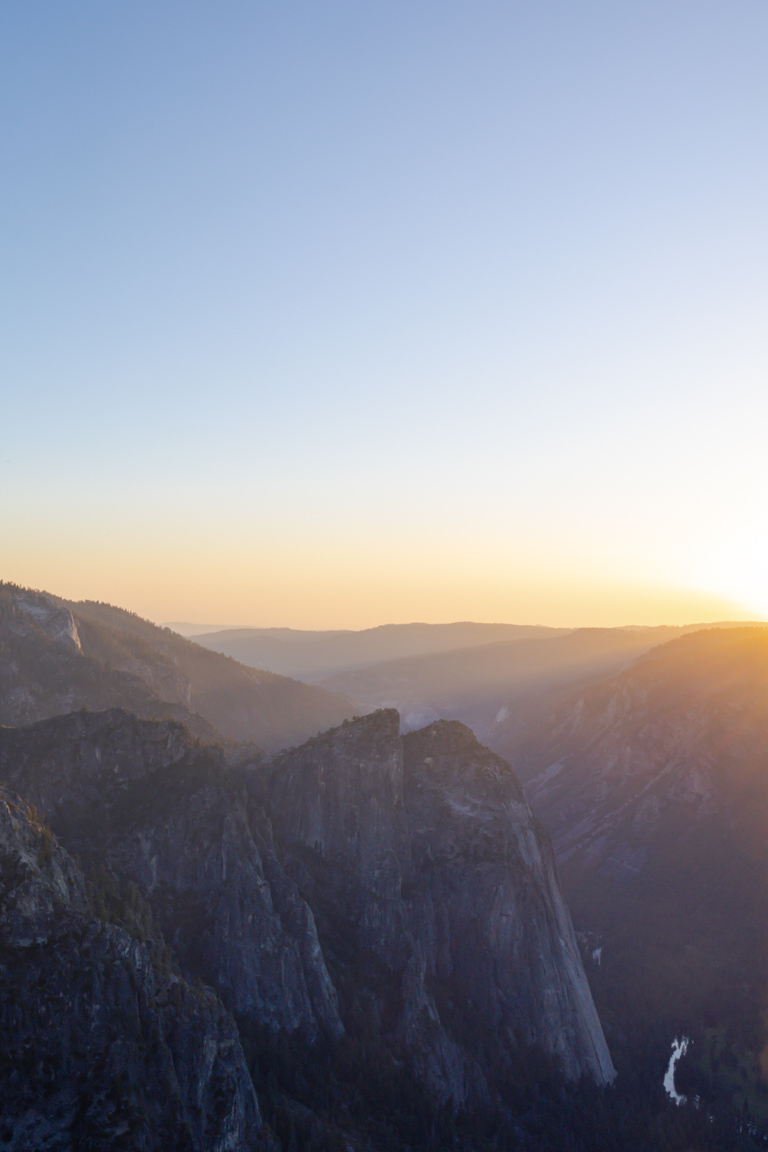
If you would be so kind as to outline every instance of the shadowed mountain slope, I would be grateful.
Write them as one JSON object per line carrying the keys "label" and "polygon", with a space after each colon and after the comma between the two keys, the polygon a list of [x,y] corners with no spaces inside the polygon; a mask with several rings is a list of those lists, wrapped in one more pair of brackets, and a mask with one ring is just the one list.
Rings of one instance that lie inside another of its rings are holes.
{"label": "shadowed mountain slope", "polygon": [[270,751],[297,742],[353,714],[354,708],[338,695],[277,675],[248,668],[121,609],[90,602],[75,603],[5,584],[0,587],[0,723],[19,724],[85,707],[93,709],[121,706],[147,717],[172,717],[184,721],[196,735],[214,740],[218,733],[233,741],[252,741]]}
{"label": "shadowed mountain slope", "polygon": [[103,713],[75,713],[19,729],[0,729],[0,778],[42,810],[64,843],[91,871],[106,866],[116,875],[137,884],[152,906],[156,921],[187,967],[219,989],[231,1011],[274,1029],[297,1030],[314,1039],[321,1026],[336,1034],[340,1029],[333,991],[319,954],[311,916],[275,860],[268,823],[250,826],[243,786],[228,768],[220,749],[200,746],[179,723],[142,720],[115,708]]}
{"label": "shadowed mountain slope", "polygon": [[45,825],[25,803],[0,788],[0,1140],[4,1148],[18,1152],[76,1148],[88,1152],[104,1149],[222,1152],[254,1146],[261,1123],[256,1098],[234,1022],[211,991],[189,985],[173,965],[135,889],[124,899],[113,884],[107,892],[85,878]]}
{"label": "shadowed mountain slope", "polygon": [[119,710],[66,715],[18,729],[0,729],[0,778],[44,811],[54,831],[90,871],[104,870],[117,886],[134,885],[186,971],[209,982],[236,1017],[249,1051],[262,1051],[266,1036],[281,1036],[336,1052],[353,1043],[370,1077],[398,1075],[402,1067],[432,1108],[498,1108],[506,1090],[525,1080],[533,1050],[558,1063],[568,1078],[607,1082],[614,1073],[557,882],[550,842],[536,825],[510,768],[456,723],[437,724],[402,741],[396,711],[365,716],[265,760],[230,767],[219,749],[201,746],[175,721],[144,721]]}
{"label": "shadowed mountain slope", "polygon": [[580,629],[561,634],[541,635],[394,661],[322,678],[323,687],[346,693],[364,707],[395,706],[401,711],[405,727],[415,727],[442,716],[465,722],[495,748],[497,732],[520,697],[539,693],[545,687],[601,675],[623,667],[658,643],[680,634],[685,628]]}
{"label": "shadowed mountain slope", "polygon": [[517,761],[524,767],[530,803],[553,835],[562,882],[578,926],[586,935],[595,959],[592,974],[601,1011],[620,1054],[627,1055],[641,1035],[666,1044],[680,1031],[697,1038],[686,1066],[700,1096],[727,1090],[768,1120],[759,1062],[768,1037],[762,1018],[768,990],[768,628],[698,631],[655,649],[624,673],[558,700],[549,715],[544,708],[522,734]]}

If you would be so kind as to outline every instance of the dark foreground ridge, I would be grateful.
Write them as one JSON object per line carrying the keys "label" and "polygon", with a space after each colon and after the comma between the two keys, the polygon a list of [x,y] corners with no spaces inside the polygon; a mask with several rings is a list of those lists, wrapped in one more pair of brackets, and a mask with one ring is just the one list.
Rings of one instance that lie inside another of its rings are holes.
{"label": "dark foreground ridge", "polygon": [[[22,928],[6,928],[5,978],[19,990],[13,1004],[27,1024],[9,1020],[10,1034],[29,1049],[25,1073],[31,1092],[43,1068],[70,1067],[80,1030],[89,1037],[84,1062],[96,1061],[119,1098],[114,1124],[134,1128],[146,1111],[159,1134],[191,1091],[200,1057],[185,1027],[200,1039],[209,1080],[226,1049],[230,1066],[215,1091],[217,1115],[228,1116],[226,1143],[203,1133],[207,1094],[197,1095],[201,1116],[184,1116],[184,1124],[199,1133],[190,1147],[244,1147],[259,1118],[228,1009],[236,1017],[260,1089],[259,1061],[281,1036],[307,1054],[359,1042],[367,1031],[377,1038],[361,1061],[407,1074],[425,1109],[454,1113],[480,1108],[500,1109],[504,1083],[514,1083],[529,1051],[538,1051],[569,1079],[607,1083],[614,1073],[557,883],[549,841],[536,827],[513,772],[458,723],[438,723],[401,741],[398,714],[390,709],[343,725],[293,750],[231,767],[231,754],[195,741],[176,720],[147,721],[117,708],[103,713],[75,713],[18,729],[0,729],[0,779],[47,818],[55,835],[6,802],[6,821],[19,843],[2,856],[6,906],[31,908]],[[159,1046],[186,1085],[144,1109],[136,1093],[145,1079],[158,1083],[147,1054]],[[97,907],[108,901],[144,912],[146,940],[132,938],[127,928],[98,921]],[[51,1109],[50,1125],[70,1126],[85,1082],[75,1060],[67,1103]],[[41,980],[55,1004],[57,1027],[46,1032],[29,980]],[[45,932],[26,894],[31,885],[47,895]],[[173,1025],[146,1008],[167,1002]],[[171,973],[162,977],[150,958],[153,946]],[[89,888],[65,848],[92,879]],[[24,957],[24,979],[9,949]],[[8,1114],[13,1132],[22,1121]]]}
{"label": "dark foreground ridge", "polygon": [[129,890],[127,902],[87,881],[47,828],[27,805],[0,788],[0,1018],[2,1029],[0,1068],[0,1142],[4,1148],[24,1150],[41,1148],[218,1150],[253,1147],[261,1124],[256,1099],[234,1022],[212,990],[188,984],[172,963],[161,939],[154,935],[137,891]]}
{"label": "dark foreground ridge", "polygon": [[397,712],[385,710],[335,728],[297,748],[260,759],[199,742],[177,720],[146,720],[116,708],[102,713],[80,712],[0,732],[0,781],[25,800],[4,799],[7,814],[0,866],[2,901],[3,1093],[0,1097],[0,1148],[251,1149],[381,1152],[397,1148],[576,1150],[691,1147],[752,1147],[730,1128],[727,1145],[715,1120],[669,1111],[659,1084],[653,1097],[610,1087],[614,1072],[558,885],[550,841],[534,820],[513,771],[458,722],[439,722],[401,739]]}

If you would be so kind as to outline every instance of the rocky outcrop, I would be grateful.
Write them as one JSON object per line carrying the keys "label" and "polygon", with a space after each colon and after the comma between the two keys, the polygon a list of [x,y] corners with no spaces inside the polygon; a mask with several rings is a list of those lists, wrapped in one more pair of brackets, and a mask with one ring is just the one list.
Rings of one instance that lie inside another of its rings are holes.
{"label": "rocky outcrop", "polygon": [[469,1014],[476,1014],[513,1044],[518,1035],[558,1057],[571,1079],[587,1073],[600,1083],[612,1079],[613,1068],[581,962],[570,918],[558,886],[550,839],[537,827],[521,789],[508,764],[477,742],[470,730],[460,723],[441,721],[404,737],[405,801],[408,814],[412,860],[410,918],[416,950],[426,975]]}
{"label": "rocky outcrop", "polygon": [[533,1045],[559,1061],[567,1077],[607,1082],[614,1074],[558,887],[548,839],[536,825],[512,771],[459,724],[441,722],[401,740],[398,714],[390,709],[349,722],[295,749],[237,764],[220,748],[202,746],[173,722],[147,722],[114,709],[104,714],[82,713],[0,733],[0,776],[34,801],[85,867],[135,885],[187,973],[210,983],[243,1027],[333,1043],[347,1030],[357,1043],[373,1027],[378,1050],[392,1067],[409,1067],[432,1101],[454,1109],[496,1102]]}
{"label": "rocky outcrop", "polygon": [[164,961],[151,937],[142,943],[122,927],[99,918],[84,878],[48,830],[24,803],[0,789],[0,1142],[8,1150],[49,1149],[182,1149],[192,1152],[233,1152],[253,1146],[260,1124],[259,1112],[234,1023],[210,989],[192,988]]}
{"label": "rocky outcrop", "polygon": [[[400,740],[398,713],[385,709],[272,759],[256,771],[251,787],[271,813],[279,849],[308,902],[320,913],[321,941],[336,965],[349,965],[350,944],[373,972],[387,973],[399,988],[392,1032],[437,1098],[463,1105],[488,1093],[480,1060],[467,1038],[479,1024],[511,1049],[533,1043],[560,1060],[569,1077],[590,1076],[602,1084],[615,1075],[582,966],[568,913],[560,894],[549,840],[536,824],[510,767],[476,742],[471,732],[461,724],[440,722]],[[393,1010],[379,997],[381,1018]]]}
{"label": "rocky outcrop", "polygon": [[28,594],[19,596],[17,600],[18,609],[21,617],[33,620],[45,635],[55,643],[81,652],[82,648],[75,620],[70,610],[56,605],[44,597]]}
{"label": "rocky outcrop", "polygon": [[403,769],[398,712],[384,710],[338,727],[296,749],[279,754],[258,770],[256,794],[269,812],[278,841],[303,876],[300,861],[316,876],[316,898],[333,907],[334,918],[342,923],[345,936],[392,967],[405,960],[401,892],[404,868],[408,860],[406,817],[403,801]]}
{"label": "rocky outcrop", "polygon": [[341,1031],[334,990],[324,966],[311,914],[273,853],[269,822],[249,822],[245,795],[218,748],[201,748],[178,723],[143,721],[118,709],[101,714],[79,713],[19,729],[0,729],[0,777],[39,807],[71,850],[93,871],[103,867],[134,882],[151,903],[156,920],[188,969],[215,986],[231,1011],[275,1030],[300,1031],[314,1039],[320,1029],[337,1036]]}

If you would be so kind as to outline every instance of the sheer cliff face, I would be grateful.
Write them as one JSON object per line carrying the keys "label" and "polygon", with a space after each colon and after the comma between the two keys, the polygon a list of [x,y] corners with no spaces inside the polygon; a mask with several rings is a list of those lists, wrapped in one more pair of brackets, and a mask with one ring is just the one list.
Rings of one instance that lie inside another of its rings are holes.
{"label": "sheer cliff face", "polygon": [[0,1062],[0,1124],[4,1149],[81,1148],[180,1149],[222,1152],[242,1148],[255,1139],[261,1121],[234,1022],[211,991],[192,990],[177,972],[158,964],[151,939],[145,943],[97,915],[85,881],[71,859],[25,804],[0,788],[0,1018],[3,1058]]}
{"label": "sheer cliff face", "polygon": [[[435,1100],[456,1106],[487,1101],[529,1042],[560,1058],[567,1076],[607,1081],[614,1073],[557,886],[548,839],[536,827],[511,770],[458,723],[440,723],[401,741],[398,714],[390,710],[356,720],[269,760],[230,767],[221,751],[195,744],[176,723],[140,721],[121,711],[63,717],[19,730],[0,729],[0,775],[47,813],[54,830],[89,868],[103,868],[138,887],[185,969],[211,984],[240,1022],[314,1038],[339,1036],[365,1012],[394,1059],[408,1061]],[[503,1053],[490,1080],[481,1047],[497,1040]]]}
{"label": "sheer cliff face", "polygon": [[439,722],[404,738],[405,788],[412,856],[412,931],[426,970],[459,1000],[511,1037],[517,1034],[559,1056],[568,1075],[589,1074],[600,1082],[611,1079],[613,1069],[581,963],[570,919],[556,880],[553,854],[547,837],[536,827],[520,787],[507,763],[477,742],[469,729],[456,722]]}
{"label": "sheer cliff face", "polygon": [[[559,893],[549,839],[537,828],[514,774],[504,762],[477,743],[469,729],[458,723],[440,722],[400,740],[398,714],[391,709],[357,721],[272,760],[262,771],[276,836],[307,899],[326,902],[329,890],[343,897],[324,916],[331,950],[342,918],[345,938],[369,953],[401,980],[401,1008],[395,1031],[424,1063],[424,1074],[450,1097],[462,1099],[482,1082],[481,1068],[456,1037],[467,1031],[472,1015],[514,1045],[518,1037],[560,1057],[568,1076],[590,1075],[601,1083],[612,1078],[613,1069],[580,960],[568,912]],[[447,1029],[441,1018],[441,1004],[455,1025]]]}
{"label": "sheer cliff face", "polygon": [[106,865],[118,875],[130,878],[152,903],[157,922],[181,958],[222,993],[232,1011],[275,1029],[301,1030],[313,1039],[321,1029],[337,1035],[341,1032],[334,992],[317,943],[313,918],[274,855],[268,822],[249,822],[245,794],[232,777],[219,750],[198,748],[179,723],[143,721],[119,709],[103,713],[79,713],[19,729],[0,729],[0,777],[44,811],[54,829],[91,870]]}
{"label": "sheer cliff face", "polygon": [[333,903],[333,917],[344,924],[344,935],[355,939],[357,945],[384,957],[404,959],[401,888],[404,865],[407,861],[407,841],[403,792],[403,767],[398,714],[390,710],[349,723],[295,749],[280,754],[262,768],[260,789],[277,838],[291,859],[298,853],[315,878],[311,888],[323,904]]}

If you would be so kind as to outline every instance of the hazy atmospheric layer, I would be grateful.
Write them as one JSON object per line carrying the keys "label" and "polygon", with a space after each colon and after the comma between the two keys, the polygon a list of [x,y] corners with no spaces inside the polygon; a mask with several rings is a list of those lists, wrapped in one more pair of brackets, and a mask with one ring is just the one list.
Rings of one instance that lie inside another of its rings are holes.
{"label": "hazy atmospheric layer", "polygon": [[4,5],[0,17],[0,211],[4,224],[0,376],[4,383],[0,567],[5,578],[79,599],[111,600],[152,618],[303,627],[363,627],[387,621],[475,619],[572,626],[739,618],[734,600],[753,618],[768,610],[768,557],[755,529],[766,484],[765,291],[768,173],[765,157],[768,10],[763,2],[519,4],[256,4],[235,0],[225,5],[82,0],[73,6]]}

